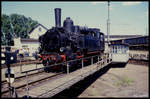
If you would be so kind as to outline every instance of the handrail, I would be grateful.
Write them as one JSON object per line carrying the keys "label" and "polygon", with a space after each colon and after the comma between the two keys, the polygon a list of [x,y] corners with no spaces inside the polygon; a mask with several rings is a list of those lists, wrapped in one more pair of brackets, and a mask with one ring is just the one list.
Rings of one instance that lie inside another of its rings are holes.
{"label": "handrail", "polygon": [[51,67],[49,66],[53,67],[57,65],[64,64],[75,61],[85,59],[92,58],[97,56],[101,56],[99,55],[93,55],[95,56],[86,57],[78,59],[71,60],[59,63],[55,64],[51,64],[51,65],[40,68],[30,70],[21,72],[22,73],[26,73],[34,71],[43,69],[47,67]]}

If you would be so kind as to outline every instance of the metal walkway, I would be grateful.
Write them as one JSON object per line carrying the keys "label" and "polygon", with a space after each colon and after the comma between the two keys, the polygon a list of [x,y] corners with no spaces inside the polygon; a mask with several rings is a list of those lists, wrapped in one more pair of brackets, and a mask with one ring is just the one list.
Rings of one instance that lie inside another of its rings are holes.
{"label": "metal walkway", "polygon": [[[83,67],[82,65],[82,68],[70,73],[56,79],[54,79],[45,84],[38,87],[33,88],[29,90],[29,96],[34,97],[51,97],[66,89],[67,88],[68,88],[74,84],[82,80],[86,77],[93,74],[94,73],[104,67],[111,63],[111,60],[107,54],[105,55],[104,55],[101,61],[99,61],[96,63],[89,66]],[[18,96],[21,97],[27,94],[25,93],[21,94]],[[91,58],[91,60],[93,64],[93,60]]]}

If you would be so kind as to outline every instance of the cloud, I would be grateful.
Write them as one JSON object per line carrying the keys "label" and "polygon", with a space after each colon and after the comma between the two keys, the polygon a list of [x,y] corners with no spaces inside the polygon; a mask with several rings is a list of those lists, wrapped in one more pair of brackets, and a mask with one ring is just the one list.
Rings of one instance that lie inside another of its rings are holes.
{"label": "cloud", "polygon": [[126,6],[137,5],[143,3],[141,2],[122,2],[122,5]]}
{"label": "cloud", "polygon": [[103,4],[108,2],[90,2],[94,5],[95,5],[99,3],[99,4]]}

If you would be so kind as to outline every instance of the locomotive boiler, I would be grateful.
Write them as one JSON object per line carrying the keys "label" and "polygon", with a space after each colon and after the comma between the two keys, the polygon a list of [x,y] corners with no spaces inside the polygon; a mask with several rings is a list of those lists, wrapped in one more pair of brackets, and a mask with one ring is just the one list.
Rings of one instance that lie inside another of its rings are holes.
{"label": "locomotive boiler", "polygon": [[70,17],[67,17],[65,21],[64,19],[63,26],[61,26],[61,9],[59,8],[55,8],[55,27],[53,27],[46,32],[46,33],[39,37],[40,46],[39,49],[40,56],[42,60],[42,62],[44,66],[53,64],[70,60],[77,59],[89,56],[100,54],[104,52],[104,33],[100,32],[100,29],[96,28],[91,28],[74,25],[74,23],[71,19]]}

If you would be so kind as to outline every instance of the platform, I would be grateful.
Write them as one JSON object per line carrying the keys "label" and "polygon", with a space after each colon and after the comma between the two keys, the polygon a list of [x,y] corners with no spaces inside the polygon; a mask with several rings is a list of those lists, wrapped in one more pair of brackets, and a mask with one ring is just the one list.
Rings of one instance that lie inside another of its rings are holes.
{"label": "platform", "polygon": [[[51,97],[64,90],[67,88],[68,88],[74,84],[82,80],[86,77],[94,73],[104,67],[111,63],[111,59],[108,59],[104,58],[104,59],[92,65],[84,67],[75,71],[70,73],[58,78],[51,80],[53,81],[44,82],[46,83],[38,87],[33,88],[29,90],[29,96],[34,97],[38,97],[38,98],[42,97],[46,98],[47,97]],[[18,97],[22,97],[22,96],[26,95],[26,93],[22,93],[18,95],[20,96]]]}

